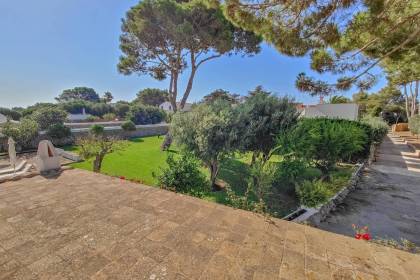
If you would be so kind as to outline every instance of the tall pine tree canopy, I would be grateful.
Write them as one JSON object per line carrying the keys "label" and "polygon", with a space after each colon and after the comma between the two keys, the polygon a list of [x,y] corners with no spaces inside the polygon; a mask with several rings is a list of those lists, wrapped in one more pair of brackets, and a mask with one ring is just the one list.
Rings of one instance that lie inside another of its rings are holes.
{"label": "tall pine tree canopy", "polygon": [[188,1],[162,0],[144,0],[129,10],[122,22],[122,34],[120,38],[120,47],[123,53],[117,66],[120,72],[127,75],[134,73],[142,75],[147,74],[159,80],[169,78],[169,99],[174,109],[178,109],[176,103],[179,91],[178,86],[179,78],[189,67],[190,71],[187,86],[183,92],[180,109],[184,106],[191,91],[197,70],[202,64],[222,56],[235,54],[252,55],[259,52],[261,39],[252,32],[235,26],[225,18],[220,5],[209,6],[206,2],[198,0]]}
{"label": "tall pine tree canopy", "polygon": [[[293,56],[311,55],[311,68],[319,73],[329,72],[338,75],[337,82],[332,84],[309,77],[304,73],[299,74],[296,81],[296,86],[299,90],[315,95],[329,95],[338,90],[347,90],[353,85],[357,85],[362,90],[370,88],[375,83],[375,76],[370,72],[376,65],[384,67],[388,64],[396,63],[409,56],[418,58],[420,53],[420,0],[307,0],[303,1],[287,0],[227,0],[225,12],[229,19],[236,24],[263,36],[266,41],[272,44],[283,54]],[[420,65],[416,62],[412,69]]]}

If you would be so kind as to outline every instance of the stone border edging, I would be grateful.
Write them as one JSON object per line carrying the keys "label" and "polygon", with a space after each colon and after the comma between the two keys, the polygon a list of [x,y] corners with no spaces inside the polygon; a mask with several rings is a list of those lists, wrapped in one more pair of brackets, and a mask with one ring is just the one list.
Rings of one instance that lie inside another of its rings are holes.
{"label": "stone border edging", "polygon": [[50,176],[52,175],[61,173],[63,171],[67,170],[74,169],[73,167],[69,166],[60,166],[62,167],[58,170],[54,170],[47,172],[41,172],[34,170],[34,168],[35,167],[31,166],[31,169],[28,171],[22,174],[19,174],[15,176],[6,179],[2,179],[0,180],[0,184],[7,182],[20,180],[26,178],[30,178],[34,177],[38,175],[46,176]]}

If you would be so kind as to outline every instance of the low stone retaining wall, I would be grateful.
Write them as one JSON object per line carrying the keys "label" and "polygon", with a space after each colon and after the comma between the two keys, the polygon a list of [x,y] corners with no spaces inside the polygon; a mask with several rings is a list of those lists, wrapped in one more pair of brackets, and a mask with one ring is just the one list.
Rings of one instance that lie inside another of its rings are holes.
{"label": "low stone retaining wall", "polygon": [[[154,124],[152,125],[137,125],[135,131],[125,131],[121,129],[104,130],[105,135],[110,136],[119,137],[117,138],[127,139],[140,137],[153,136],[164,135],[168,132],[169,126],[168,124]],[[78,138],[87,136],[89,133],[89,129],[84,131],[74,132],[72,133],[76,139]]]}
{"label": "low stone retaining wall", "polygon": [[120,126],[125,122],[123,121],[113,121],[111,122],[89,122],[71,123],[65,123],[65,126],[72,128],[89,128],[93,125],[100,125],[106,127]]}
{"label": "low stone retaining wall", "polygon": [[[143,125],[137,125],[135,131],[124,131],[123,129],[119,129],[105,130],[105,135],[112,136],[119,138],[126,139],[141,137],[151,136],[164,135],[168,132],[169,128],[169,124],[163,123],[165,124]],[[50,140],[55,146],[60,147],[74,144],[76,140],[89,134],[89,130],[82,131],[72,132],[72,136],[62,139],[52,139],[44,133],[37,136],[26,149],[29,150],[33,149],[37,149],[38,143],[42,140]],[[2,137],[4,138],[0,138],[0,152],[6,153],[8,148],[7,141],[7,137]],[[21,150],[18,146],[16,148],[18,152]]]}

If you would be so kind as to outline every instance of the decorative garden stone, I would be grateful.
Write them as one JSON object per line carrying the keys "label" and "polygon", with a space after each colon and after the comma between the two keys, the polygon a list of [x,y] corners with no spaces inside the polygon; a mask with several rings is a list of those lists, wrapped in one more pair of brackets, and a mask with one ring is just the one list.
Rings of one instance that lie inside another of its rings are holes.
{"label": "decorative garden stone", "polygon": [[15,145],[15,141],[10,137],[9,136],[8,143],[8,151],[10,164],[12,167],[15,172],[15,170],[17,161]]}
{"label": "decorative garden stone", "polygon": [[44,140],[39,142],[38,148],[37,155],[34,162],[36,169],[40,172],[46,172],[52,170],[56,170],[60,169],[61,165],[60,164],[60,157],[56,151],[53,145],[50,141],[46,140]]}

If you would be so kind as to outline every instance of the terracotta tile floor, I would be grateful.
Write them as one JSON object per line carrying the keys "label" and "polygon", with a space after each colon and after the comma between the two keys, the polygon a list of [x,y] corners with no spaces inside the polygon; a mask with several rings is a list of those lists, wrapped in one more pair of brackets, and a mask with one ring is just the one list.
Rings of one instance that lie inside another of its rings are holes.
{"label": "terracotta tile floor", "polygon": [[258,215],[189,197],[80,170],[68,170],[53,178],[38,177],[0,184],[0,279],[230,279],[420,279],[420,256],[407,253],[281,220],[267,221]]}

